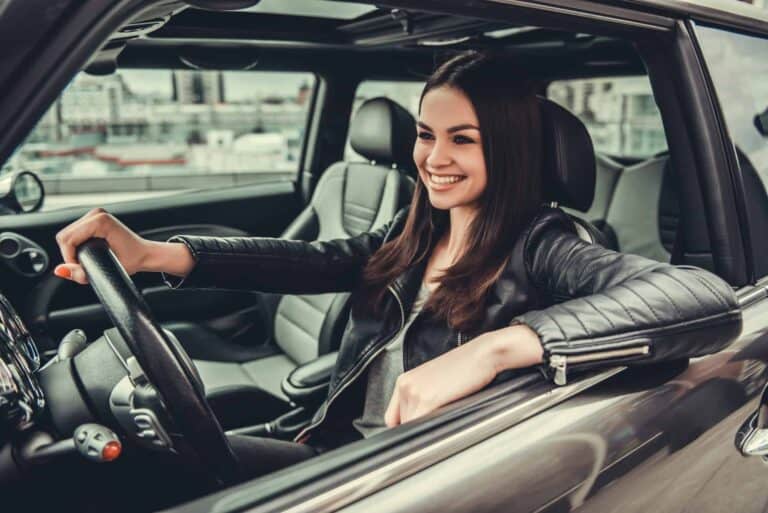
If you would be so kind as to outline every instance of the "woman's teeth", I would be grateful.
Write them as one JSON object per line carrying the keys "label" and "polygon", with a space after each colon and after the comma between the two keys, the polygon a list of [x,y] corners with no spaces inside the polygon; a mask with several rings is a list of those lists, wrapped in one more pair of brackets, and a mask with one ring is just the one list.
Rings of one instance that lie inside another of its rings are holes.
{"label": "woman's teeth", "polygon": [[445,176],[441,176],[435,175],[430,173],[429,175],[431,183],[440,184],[450,184],[455,183],[465,178],[464,176],[457,175]]}

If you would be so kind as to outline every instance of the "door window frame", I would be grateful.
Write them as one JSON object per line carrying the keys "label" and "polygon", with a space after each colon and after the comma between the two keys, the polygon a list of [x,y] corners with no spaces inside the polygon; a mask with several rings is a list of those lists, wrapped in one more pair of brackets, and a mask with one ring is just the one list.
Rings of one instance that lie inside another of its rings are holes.
{"label": "door window frame", "polygon": [[[696,30],[697,24],[695,20],[689,20],[687,25],[691,34],[693,44],[702,68],[703,83],[711,96],[713,105],[717,128],[722,144],[725,157],[725,168],[732,182],[734,191],[734,199],[739,219],[743,241],[743,247],[746,263],[746,284],[755,284],[762,278],[767,276],[760,276],[757,270],[756,260],[761,255],[756,255],[753,246],[750,227],[752,222],[748,213],[747,196],[740,163],[736,151],[736,145],[729,132],[723,107],[721,103],[703,51],[699,39],[699,35]],[[705,22],[702,26],[736,34],[763,39],[768,42],[768,23],[763,27],[764,33],[757,33],[723,24],[712,24]],[[768,189],[768,184],[763,185]]]}

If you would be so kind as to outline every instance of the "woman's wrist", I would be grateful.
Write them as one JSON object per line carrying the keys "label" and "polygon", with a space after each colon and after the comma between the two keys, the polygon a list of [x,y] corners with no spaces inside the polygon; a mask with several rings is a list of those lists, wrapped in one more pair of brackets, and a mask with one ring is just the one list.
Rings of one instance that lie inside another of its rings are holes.
{"label": "woman's wrist", "polygon": [[537,333],[525,324],[518,324],[490,332],[491,339],[488,347],[491,353],[490,357],[497,374],[508,369],[531,367],[543,363],[543,348]]}
{"label": "woman's wrist", "polygon": [[147,245],[144,258],[141,267],[141,271],[158,272],[162,272],[176,276],[183,277],[187,276],[195,265],[195,261],[189,249],[184,243],[178,242],[168,242],[146,241]]}

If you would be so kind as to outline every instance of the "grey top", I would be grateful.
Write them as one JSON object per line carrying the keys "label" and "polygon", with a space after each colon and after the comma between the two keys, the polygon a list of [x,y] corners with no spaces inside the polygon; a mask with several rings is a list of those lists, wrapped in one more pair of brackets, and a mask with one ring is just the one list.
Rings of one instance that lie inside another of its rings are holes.
{"label": "grey top", "polygon": [[366,438],[386,429],[384,415],[388,406],[393,393],[396,380],[404,372],[403,357],[403,342],[405,335],[429,296],[430,292],[423,284],[421,288],[408,318],[404,326],[370,365],[363,412],[361,416],[353,421],[353,426]]}

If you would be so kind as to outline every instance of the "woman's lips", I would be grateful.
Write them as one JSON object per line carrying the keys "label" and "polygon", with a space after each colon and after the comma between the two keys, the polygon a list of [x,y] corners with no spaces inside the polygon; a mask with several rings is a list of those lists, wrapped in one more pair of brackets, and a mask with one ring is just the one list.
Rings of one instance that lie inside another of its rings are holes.
{"label": "woman's lips", "polygon": [[432,173],[428,173],[430,187],[435,190],[444,190],[448,189],[452,187],[456,184],[464,180],[467,177],[464,175],[437,175]]}

